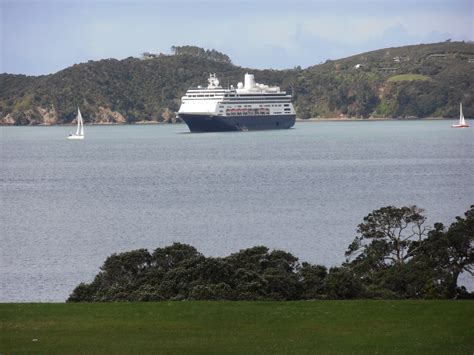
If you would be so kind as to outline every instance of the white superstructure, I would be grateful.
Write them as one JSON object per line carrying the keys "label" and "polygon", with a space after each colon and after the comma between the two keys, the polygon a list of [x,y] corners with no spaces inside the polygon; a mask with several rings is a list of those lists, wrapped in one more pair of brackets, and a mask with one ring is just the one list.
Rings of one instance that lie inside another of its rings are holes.
{"label": "white superstructure", "polygon": [[221,86],[215,74],[211,74],[208,80],[209,84],[206,88],[198,87],[190,88],[182,98],[180,108],[177,114],[206,115],[224,117],[249,116],[275,116],[296,115],[291,100],[291,95],[288,95],[278,87],[271,87],[267,85],[256,83],[253,74],[245,74],[244,83],[239,82],[236,88],[232,87],[225,89]]}

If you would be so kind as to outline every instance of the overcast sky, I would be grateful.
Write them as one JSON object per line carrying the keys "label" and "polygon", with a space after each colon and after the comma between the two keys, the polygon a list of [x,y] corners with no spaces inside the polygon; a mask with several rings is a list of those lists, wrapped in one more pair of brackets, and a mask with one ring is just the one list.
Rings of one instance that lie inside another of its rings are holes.
{"label": "overcast sky", "polygon": [[292,68],[298,65],[306,67],[328,59],[335,59],[379,48],[453,40],[474,40],[474,0],[364,0],[360,1],[336,0],[328,1],[316,0],[290,1],[268,0],[198,1],[184,0],[166,1],[154,0],[142,1],[124,0],[116,1],[0,0],[0,31],[1,47],[0,72],[34,75],[53,73],[76,63],[107,58],[122,59],[131,56],[139,56],[143,51],[170,53],[170,46],[190,44],[227,53],[236,65],[254,68]]}

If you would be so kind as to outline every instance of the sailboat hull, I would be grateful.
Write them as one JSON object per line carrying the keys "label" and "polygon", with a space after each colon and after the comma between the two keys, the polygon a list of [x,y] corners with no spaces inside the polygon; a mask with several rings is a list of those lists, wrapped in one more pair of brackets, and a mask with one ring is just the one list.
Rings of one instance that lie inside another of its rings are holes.
{"label": "sailboat hull", "polygon": [[84,138],[84,136],[78,135],[71,135],[67,137],[67,139],[74,140],[83,140]]}
{"label": "sailboat hull", "polygon": [[471,126],[467,125],[461,125],[457,124],[459,125],[451,125],[452,128],[467,128]]}

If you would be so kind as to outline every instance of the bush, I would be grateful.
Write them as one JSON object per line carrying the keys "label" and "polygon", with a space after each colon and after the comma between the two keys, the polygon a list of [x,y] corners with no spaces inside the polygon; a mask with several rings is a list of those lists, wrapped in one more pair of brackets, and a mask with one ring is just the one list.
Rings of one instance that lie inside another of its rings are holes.
{"label": "bush", "polygon": [[346,254],[355,259],[327,271],[326,267],[304,262],[300,264],[295,256],[287,252],[279,250],[270,251],[267,247],[259,246],[242,250],[223,258],[205,257],[192,246],[177,243],[164,248],[157,248],[152,254],[143,249],[112,255],[106,259],[99,273],[90,284],[81,283],[73,291],[67,301],[72,302],[190,300],[296,300],[300,299],[409,298],[472,298],[474,294],[457,285],[458,278],[461,272],[472,272],[474,260],[474,205],[466,213],[464,218],[458,216],[448,229],[438,222],[425,238],[424,222],[426,218],[416,206],[397,208],[392,205],[374,211],[365,217],[358,230],[359,234],[350,245]]}

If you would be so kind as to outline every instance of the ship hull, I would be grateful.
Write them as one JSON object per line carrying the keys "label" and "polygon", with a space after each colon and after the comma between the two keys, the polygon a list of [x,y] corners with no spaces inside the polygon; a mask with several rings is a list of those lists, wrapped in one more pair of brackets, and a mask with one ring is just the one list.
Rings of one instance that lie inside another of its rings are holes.
{"label": "ship hull", "polygon": [[273,115],[239,116],[219,116],[209,115],[187,114],[180,113],[179,116],[188,126],[191,132],[212,132],[235,131],[271,130],[272,129],[287,129],[292,127],[295,123],[296,115]]}

